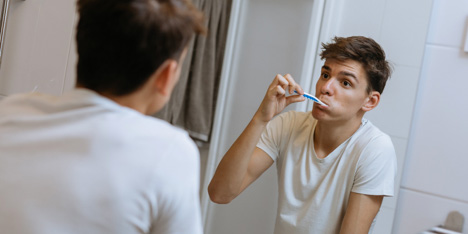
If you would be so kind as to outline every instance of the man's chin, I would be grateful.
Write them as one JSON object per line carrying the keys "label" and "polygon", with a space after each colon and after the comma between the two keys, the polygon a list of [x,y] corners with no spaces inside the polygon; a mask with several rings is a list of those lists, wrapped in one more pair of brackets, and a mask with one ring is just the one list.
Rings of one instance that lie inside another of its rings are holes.
{"label": "man's chin", "polygon": [[325,116],[326,118],[326,113],[322,110],[319,108],[315,106],[314,106],[311,113],[312,113],[312,115],[316,120],[320,120],[324,118]]}

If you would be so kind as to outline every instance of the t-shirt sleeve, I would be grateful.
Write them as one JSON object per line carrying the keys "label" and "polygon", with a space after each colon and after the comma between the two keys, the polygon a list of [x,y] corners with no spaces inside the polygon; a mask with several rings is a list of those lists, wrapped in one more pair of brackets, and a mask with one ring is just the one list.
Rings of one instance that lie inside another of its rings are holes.
{"label": "t-shirt sleeve", "polygon": [[394,147],[389,136],[383,135],[370,142],[363,151],[358,162],[352,192],[370,195],[375,195],[394,196],[394,188],[397,169],[397,162]]}
{"label": "t-shirt sleeve", "polygon": [[193,141],[191,141],[187,135],[184,140],[176,144],[172,145],[169,157],[172,163],[168,163],[165,172],[164,185],[161,185],[160,190],[156,199],[156,210],[151,229],[151,234],[203,234],[199,196],[200,172],[199,152]]}
{"label": "t-shirt sleeve", "polygon": [[256,146],[262,150],[266,153],[275,161],[277,160],[279,153],[280,143],[280,139],[283,126],[289,117],[290,113],[286,112],[281,114],[277,116],[272,120],[268,123],[259,140]]}

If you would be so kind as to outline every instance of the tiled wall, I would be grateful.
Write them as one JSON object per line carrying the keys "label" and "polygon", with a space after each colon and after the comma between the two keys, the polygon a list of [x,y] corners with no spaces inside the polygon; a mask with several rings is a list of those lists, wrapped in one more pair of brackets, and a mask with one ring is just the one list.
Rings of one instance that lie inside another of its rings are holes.
{"label": "tiled wall", "polygon": [[[453,210],[459,210],[468,220],[468,153],[466,146],[468,139],[468,94],[465,89],[468,85],[468,52],[463,51],[464,44],[468,31],[468,0],[434,0],[434,4],[425,52],[412,124],[404,172],[400,192],[394,226],[393,233],[402,234],[418,233],[436,225],[443,224],[448,213]],[[468,233],[468,221],[465,219],[464,233]]]}

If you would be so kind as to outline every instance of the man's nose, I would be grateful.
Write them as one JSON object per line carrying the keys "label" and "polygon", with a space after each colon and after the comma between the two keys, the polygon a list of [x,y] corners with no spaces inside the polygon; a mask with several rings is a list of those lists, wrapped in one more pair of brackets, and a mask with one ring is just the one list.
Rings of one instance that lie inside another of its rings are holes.
{"label": "man's nose", "polygon": [[335,83],[334,79],[330,78],[331,79],[326,80],[323,84],[321,88],[322,95],[323,94],[332,95],[333,93],[334,87],[334,83]]}

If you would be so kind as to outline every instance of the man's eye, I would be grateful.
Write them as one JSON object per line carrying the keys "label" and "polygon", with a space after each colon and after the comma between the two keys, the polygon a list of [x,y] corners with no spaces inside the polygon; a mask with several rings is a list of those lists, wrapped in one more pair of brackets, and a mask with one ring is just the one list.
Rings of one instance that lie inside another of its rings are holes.
{"label": "man's eye", "polygon": [[326,73],[322,73],[322,77],[326,79],[330,78],[328,77],[330,76]]}
{"label": "man's eye", "polygon": [[344,86],[351,86],[351,83],[347,81],[343,81]]}

